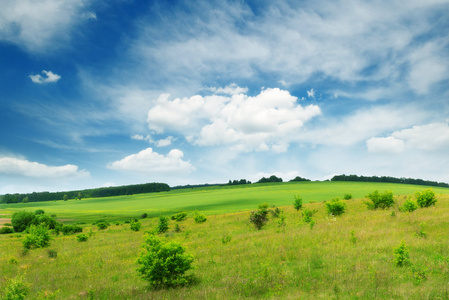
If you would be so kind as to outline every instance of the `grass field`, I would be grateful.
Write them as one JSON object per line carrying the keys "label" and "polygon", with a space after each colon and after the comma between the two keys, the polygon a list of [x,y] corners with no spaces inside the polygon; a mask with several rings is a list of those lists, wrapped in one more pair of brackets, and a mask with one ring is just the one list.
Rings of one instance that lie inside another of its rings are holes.
{"label": "grass field", "polygon": [[[129,224],[111,225],[106,231],[89,224],[83,225],[85,234],[92,231],[92,235],[87,242],[79,243],[74,236],[53,236],[49,248],[23,252],[22,240],[26,234],[0,235],[0,291],[8,284],[8,280],[21,274],[30,285],[29,299],[166,299],[230,299],[253,298],[280,299],[449,299],[449,189],[434,188],[438,201],[435,206],[408,213],[398,210],[408,195],[426,187],[404,185],[360,183],[311,182],[180,190],[163,193],[111,198],[16,205],[7,205],[2,211],[6,216],[20,209],[35,210],[41,207],[48,214],[56,214],[58,218],[89,222],[105,216],[110,221],[136,217],[145,212],[157,216],[182,211],[198,210],[208,214],[208,221],[197,225],[191,217],[180,223],[181,232],[174,232],[175,221],[171,221],[169,231],[159,236],[165,241],[180,241],[194,257],[194,269],[188,272],[196,277],[196,283],[188,287],[153,290],[138,276],[136,260],[140,252],[145,230],[156,228],[157,218],[142,219],[142,230],[137,232],[130,231]],[[261,231],[256,230],[249,221],[249,211],[264,201],[282,207],[286,216],[286,226],[279,226],[273,217]],[[361,197],[376,189],[380,191],[391,190],[398,196],[395,206],[387,210],[368,210]],[[322,202],[342,195],[350,192],[355,199],[344,201],[348,207],[343,215],[336,217],[328,216]],[[302,220],[301,212],[293,209],[293,196],[299,192],[304,198],[306,208],[318,210],[313,218],[316,223],[313,227]],[[395,266],[393,250],[403,241],[409,249],[411,264],[403,267]],[[58,253],[56,258],[49,257],[49,249]]]}
{"label": "grass field", "polygon": [[[305,203],[312,202],[321,202],[330,200],[336,197],[341,197],[346,193],[351,193],[354,198],[361,198],[376,189],[380,191],[391,190],[397,195],[412,194],[427,187],[422,186],[381,183],[335,182],[288,182],[290,183],[262,184],[199,188],[174,190],[167,192],[115,197],[62,201],[38,202],[23,204],[13,204],[3,205],[0,214],[9,215],[15,211],[22,210],[34,211],[41,208],[49,215],[54,214],[65,222],[92,222],[99,219],[107,219],[111,221],[122,221],[138,217],[145,213],[150,217],[155,217],[161,215],[170,215],[182,211],[200,211],[208,215],[212,215],[251,210],[259,204],[265,202],[279,206],[292,205],[294,194],[300,194],[303,198]],[[449,194],[449,188],[433,188],[436,194],[445,193]]]}

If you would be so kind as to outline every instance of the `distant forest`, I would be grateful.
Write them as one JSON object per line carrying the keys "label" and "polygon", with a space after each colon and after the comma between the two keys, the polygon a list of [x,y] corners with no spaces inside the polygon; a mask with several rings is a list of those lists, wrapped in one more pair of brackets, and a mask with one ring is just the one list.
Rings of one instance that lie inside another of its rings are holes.
{"label": "distant forest", "polygon": [[58,192],[36,192],[25,194],[7,194],[0,197],[0,203],[19,203],[48,201],[59,200],[63,200],[87,198],[107,197],[114,196],[128,195],[157,192],[168,191],[170,190],[169,185],[164,183],[148,183],[144,184],[131,185],[99,188],[74,191]]}
{"label": "distant forest", "polygon": [[432,181],[429,181],[421,179],[403,178],[399,178],[384,176],[380,177],[376,176],[366,176],[348,175],[342,174],[344,175],[337,175],[332,178],[331,181],[344,181],[367,182],[372,182],[395,183],[406,184],[421,185],[432,186],[445,187],[449,187],[448,183]]}

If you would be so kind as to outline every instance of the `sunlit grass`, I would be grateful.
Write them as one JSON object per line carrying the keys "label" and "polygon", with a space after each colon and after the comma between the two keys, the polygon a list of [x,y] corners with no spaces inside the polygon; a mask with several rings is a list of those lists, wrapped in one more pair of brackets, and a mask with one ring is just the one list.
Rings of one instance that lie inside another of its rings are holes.
{"label": "sunlit grass", "polygon": [[[39,293],[59,291],[57,299],[82,299],[92,295],[97,299],[233,299],[247,298],[311,299],[447,299],[449,292],[449,238],[447,222],[449,218],[449,194],[439,195],[436,206],[405,213],[398,210],[407,197],[401,195],[393,207],[387,210],[368,210],[362,199],[346,200],[347,210],[341,217],[326,216],[323,202],[306,203],[304,207],[319,210],[312,218],[317,222],[312,228],[302,221],[301,211],[294,210],[292,188],[289,202],[283,207],[286,217],[286,224],[284,228],[277,225],[276,219],[271,219],[259,232],[249,221],[249,211],[210,215],[205,223],[197,224],[193,221],[191,212],[188,219],[180,223],[181,232],[174,232],[174,221],[170,221],[170,230],[161,236],[164,241],[177,240],[195,256],[193,273],[197,279],[196,284],[188,287],[152,291],[138,275],[136,261],[143,242],[144,231],[155,229],[159,218],[142,219],[142,229],[138,232],[131,231],[129,224],[111,225],[108,229],[101,231],[91,224],[84,225],[84,233],[94,232],[87,242],[78,242],[75,236],[54,236],[49,248],[33,250],[24,255],[21,241],[25,234],[0,235],[0,288],[4,287],[7,279],[23,273],[26,281],[31,283],[30,299],[35,299]],[[425,268],[426,279],[418,283],[411,266],[399,267],[395,265],[393,251],[402,241],[409,247],[411,264]],[[280,205],[263,197],[249,209],[256,209],[261,202]],[[55,250],[58,254],[56,259],[48,257],[48,249]],[[426,238],[417,235],[423,222]],[[356,195],[352,190],[338,190],[339,195],[349,192]],[[223,236],[230,236],[230,241],[223,243]],[[328,191],[328,200],[334,197],[333,192]]]}

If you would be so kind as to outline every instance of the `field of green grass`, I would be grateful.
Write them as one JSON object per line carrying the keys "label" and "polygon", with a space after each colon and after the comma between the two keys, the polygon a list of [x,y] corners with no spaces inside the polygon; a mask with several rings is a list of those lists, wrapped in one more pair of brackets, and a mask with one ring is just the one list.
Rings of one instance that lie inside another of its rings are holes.
{"label": "field of green grass", "polygon": [[[29,299],[141,299],[230,299],[253,298],[282,299],[449,299],[449,189],[433,188],[439,201],[434,206],[409,213],[398,210],[408,195],[427,187],[420,186],[374,183],[326,182],[307,182],[175,190],[163,193],[110,198],[4,205],[1,212],[6,217],[15,211],[44,209],[47,214],[56,214],[58,219],[85,222],[84,232],[93,234],[86,243],[78,242],[75,236],[52,236],[49,248],[23,251],[22,240],[26,234],[0,235],[0,291],[8,284],[8,280],[20,274],[30,285]],[[188,211],[189,219],[178,223],[182,231],[174,232],[175,221],[170,220],[170,231],[159,236],[165,241],[179,241],[194,257],[194,269],[188,272],[196,277],[195,283],[187,287],[153,290],[138,276],[136,259],[139,255],[146,231],[156,228],[158,218],[141,219],[142,229],[135,233],[123,221],[146,212],[149,216],[170,215],[180,211]],[[286,225],[280,227],[272,216],[266,226],[259,231],[248,221],[250,212],[264,201],[284,209]],[[388,210],[368,210],[362,197],[376,189],[380,191],[391,190],[397,195],[396,204]],[[343,201],[347,204],[346,213],[337,217],[327,215],[323,202],[342,196],[348,192],[355,198]],[[313,227],[303,221],[300,211],[293,210],[294,194],[300,194],[304,199],[304,207],[318,210],[313,218],[316,223]],[[403,241],[409,249],[411,264],[403,267],[395,266],[393,250]],[[206,223],[196,224],[191,217],[195,209],[208,215]],[[107,230],[99,230],[90,223],[99,219],[107,219],[112,224]],[[57,252],[57,258],[49,257],[48,250]]]}
{"label": "field of green grass", "polygon": [[[422,186],[384,183],[335,182],[291,182],[287,183],[260,184],[183,189],[166,192],[114,197],[84,199],[80,200],[39,202],[2,205],[0,214],[9,215],[18,210],[34,211],[41,208],[49,215],[54,215],[66,222],[92,222],[102,218],[111,221],[122,221],[138,217],[145,213],[150,217],[156,217],[160,215],[170,215],[182,211],[200,211],[207,215],[212,215],[251,210],[259,204],[265,202],[279,206],[291,205],[295,194],[299,194],[304,198],[304,202],[321,202],[330,200],[336,197],[341,197],[346,193],[351,193],[354,198],[362,198],[369,193],[377,189],[381,192],[385,190],[392,190],[395,195],[412,194],[427,187]],[[449,193],[449,189],[436,187],[432,188],[436,194]]]}

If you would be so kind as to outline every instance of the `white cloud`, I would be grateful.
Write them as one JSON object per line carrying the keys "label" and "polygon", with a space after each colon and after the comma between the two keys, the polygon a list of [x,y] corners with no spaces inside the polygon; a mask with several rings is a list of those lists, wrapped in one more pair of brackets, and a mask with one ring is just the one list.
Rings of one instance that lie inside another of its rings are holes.
{"label": "white cloud", "polygon": [[148,112],[148,120],[149,128],[157,132],[172,131],[183,134],[191,143],[203,146],[228,145],[239,151],[269,151],[282,152],[286,150],[289,144],[298,134],[304,123],[316,116],[321,114],[320,107],[313,105],[303,107],[297,103],[297,99],[287,91],[276,88],[263,90],[260,94],[253,97],[242,94],[235,95],[228,97],[214,95],[203,97],[198,95],[188,98],[170,100],[168,95],[162,95],[158,100],[157,105]]}
{"label": "white cloud", "polygon": [[404,141],[393,137],[388,137],[384,138],[373,138],[369,139],[366,143],[368,150],[368,152],[386,154],[398,154],[403,152],[405,147]]}
{"label": "white cloud", "polygon": [[35,162],[31,162],[27,160],[13,157],[0,157],[0,173],[8,175],[14,175],[30,177],[37,178],[50,178],[73,177],[79,178],[80,177],[89,177],[90,175],[88,171],[82,170],[78,170],[78,166],[73,165],[55,166],[49,166]]}
{"label": "white cloud", "polygon": [[91,0],[43,0],[39,1],[29,0],[22,0],[20,1],[2,1],[0,12],[0,40],[6,41],[17,45],[33,52],[41,52],[54,49],[60,46],[68,40],[71,28],[82,20],[82,12],[88,5]]}
{"label": "white cloud", "polygon": [[403,140],[406,144],[408,148],[415,149],[427,150],[432,151],[438,151],[438,150],[447,152],[449,148],[449,127],[447,123],[432,123],[425,125],[417,126],[399,131],[393,132],[392,137]]}
{"label": "white cloud", "polygon": [[133,171],[149,174],[156,174],[161,173],[165,174],[170,173],[176,173],[180,172],[185,173],[189,173],[195,169],[190,163],[183,160],[183,152],[177,149],[172,149],[166,156],[153,151],[152,148],[148,148],[138,152],[140,153],[130,155],[120,160],[108,164],[107,167],[114,170]]}
{"label": "white cloud", "polygon": [[175,140],[173,136],[168,136],[167,138],[163,139],[157,141],[156,144],[159,147],[165,147],[171,145],[174,140]]}
{"label": "white cloud", "polygon": [[232,83],[223,88],[219,88],[213,87],[206,88],[206,90],[209,90],[216,94],[234,95],[247,93],[248,89],[249,88],[245,88],[239,87],[236,83]]}
{"label": "white cloud", "polygon": [[315,96],[315,92],[313,88],[309,91],[307,91],[307,94],[309,98],[314,98]]}
{"label": "white cloud", "polygon": [[29,76],[34,83],[43,84],[47,83],[51,83],[56,82],[60,80],[61,76],[50,71],[43,70],[42,72],[44,75],[45,76],[41,76],[40,74],[35,75],[31,75]]}

